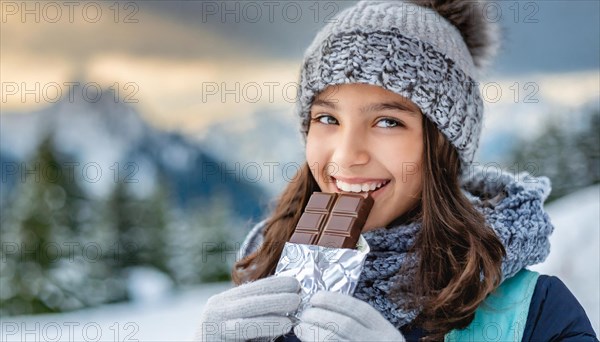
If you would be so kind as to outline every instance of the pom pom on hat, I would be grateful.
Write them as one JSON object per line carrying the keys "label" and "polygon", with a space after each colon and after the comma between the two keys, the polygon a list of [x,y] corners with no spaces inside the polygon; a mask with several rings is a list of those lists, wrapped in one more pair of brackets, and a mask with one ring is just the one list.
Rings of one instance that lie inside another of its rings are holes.
{"label": "pom pom on hat", "polygon": [[468,48],[479,74],[482,74],[492,63],[497,54],[501,44],[500,28],[498,23],[486,17],[486,1],[454,0],[406,0],[406,1],[426,8],[430,8],[434,10],[458,29]]}

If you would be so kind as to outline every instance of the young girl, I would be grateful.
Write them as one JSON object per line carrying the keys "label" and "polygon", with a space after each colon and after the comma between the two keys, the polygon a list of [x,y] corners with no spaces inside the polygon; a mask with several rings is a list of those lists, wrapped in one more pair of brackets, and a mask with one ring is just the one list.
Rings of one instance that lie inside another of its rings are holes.
{"label": "young girl", "polygon": [[[232,277],[239,286],[212,297],[205,306],[198,335],[199,340],[227,340],[276,339],[280,341],[346,340],[359,341],[448,340],[488,341],[570,340],[597,340],[583,308],[559,279],[527,271],[525,267],[543,261],[549,253],[548,237],[553,228],[542,206],[550,191],[549,179],[526,174],[510,175],[492,167],[478,167],[472,163],[482,126],[483,104],[475,78],[494,53],[496,40],[494,27],[485,21],[480,4],[466,1],[397,1],[363,1],[339,14],[333,22],[320,31],[306,52],[301,72],[298,111],[306,144],[306,163],[280,197],[272,214],[254,227],[246,239]],[[357,288],[352,296],[323,291],[314,294],[297,320],[291,316],[300,304],[299,283],[295,278],[272,276],[284,245],[290,237],[312,192],[370,192],[375,202],[362,233],[370,248]]]}

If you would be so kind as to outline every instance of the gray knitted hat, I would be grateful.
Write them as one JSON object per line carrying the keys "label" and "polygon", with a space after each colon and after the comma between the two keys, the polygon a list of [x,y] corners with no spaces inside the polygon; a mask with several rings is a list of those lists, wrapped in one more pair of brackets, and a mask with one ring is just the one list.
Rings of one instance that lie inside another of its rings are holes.
{"label": "gray knitted hat", "polygon": [[458,151],[463,172],[472,161],[478,146],[482,124],[483,102],[475,79],[494,56],[498,46],[498,29],[484,18],[481,3],[463,0],[451,1],[403,1],[399,0],[377,1],[362,1],[341,12],[319,32],[305,53],[300,75],[300,85],[296,110],[301,119],[301,132],[306,140],[310,118],[310,106],[316,95],[331,84],[364,83],[379,86],[408,98],[419,106],[424,115],[432,121]]}

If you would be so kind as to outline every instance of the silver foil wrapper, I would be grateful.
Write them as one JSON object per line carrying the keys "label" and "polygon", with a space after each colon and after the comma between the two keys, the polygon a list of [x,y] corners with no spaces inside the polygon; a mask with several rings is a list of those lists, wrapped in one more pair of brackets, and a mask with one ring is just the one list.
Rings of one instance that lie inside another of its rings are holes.
{"label": "silver foil wrapper", "polygon": [[312,245],[298,244],[286,242],[274,275],[295,277],[300,282],[302,302],[297,312],[290,314],[297,318],[307,305],[311,296],[320,290],[336,292],[352,295],[358,282],[366,257],[370,250],[367,241],[360,235],[356,249],[334,248]]}

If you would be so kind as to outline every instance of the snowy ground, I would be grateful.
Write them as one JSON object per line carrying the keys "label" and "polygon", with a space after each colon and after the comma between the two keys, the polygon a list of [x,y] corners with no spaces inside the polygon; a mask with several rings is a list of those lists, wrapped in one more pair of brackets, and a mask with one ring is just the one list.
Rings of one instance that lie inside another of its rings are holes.
{"label": "snowy ground", "polygon": [[126,341],[192,341],[195,327],[203,305],[210,296],[226,289],[231,285],[225,283],[220,284],[210,284],[172,296],[166,296],[158,300],[150,301],[141,301],[125,304],[115,304],[70,313],[14,317],[7,317],[0,320],[1,330],[0,341],[98,341],[109,342]]}
{"label": "snowy ground", "polygon": [[530,269],[544,274],[555,275],[561,279],[573,293],[585,309],[597,335],[600,331],[600,186],[592,186],[560,199],[552,203],[546,209],[556,229],[551,237],[551,253],[545,262]]}
{"label": "snowy ground", "polygon": [[[137,287],[141,294],[134,303],[107,305],[102,307],[63,314],[13,317],[0,318],[0,342],[9,341],[191,341],[203,305],[210,296],[226,289],[232,285],[226,283],[205,285],[173,295],[164,295],[165,284],[160,278],[141,271]],[[600,186],[595,186],[583,190],[557,201],[546,208],[556,227],[552,239],[552,253],[546,262],[533,268],[542,273],[559,276],[581,302],[589,316],[597,334],[600,329]],[[141,279],[144,286],[139,285]]]}

